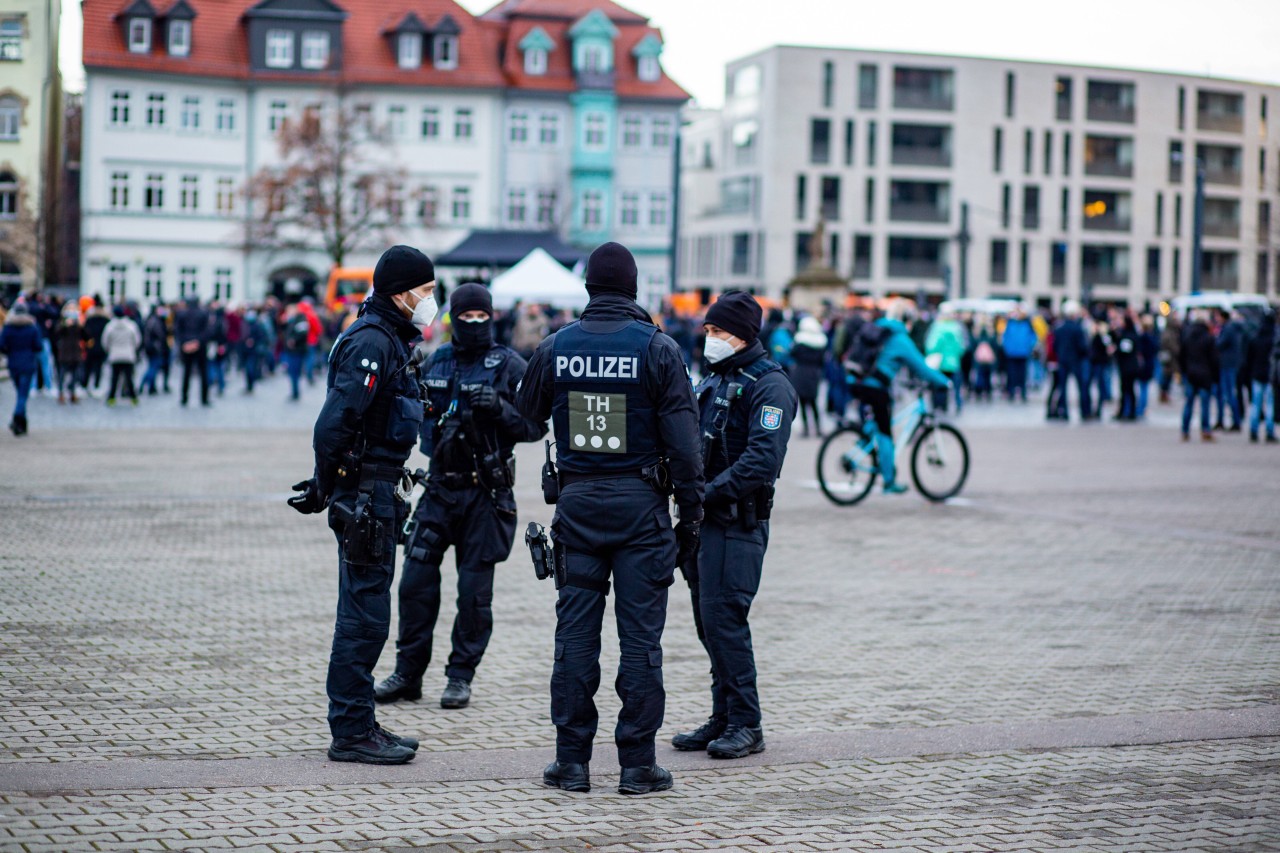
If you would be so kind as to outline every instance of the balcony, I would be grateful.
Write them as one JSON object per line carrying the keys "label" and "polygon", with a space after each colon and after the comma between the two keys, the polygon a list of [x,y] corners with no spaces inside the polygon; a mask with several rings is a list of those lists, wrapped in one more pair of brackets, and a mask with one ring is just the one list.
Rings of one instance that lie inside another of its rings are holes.
{"label": "balcony", "polygon": [[1128,217],[1113,213],[1105,213],[1100,215],[1086,216],[1083,220],[1083,229],[1093,231],[1126,232],[1131,231],[1131,222]]}
{"label": "balcony", "polygon": [[953,109],[954,98],[950,92],[942,92],[926,89],[904,88],[895,88],[894,93],[893,106],[898,109],[907,109],[949,111]]}
{"label": "balcony", "polygon": [[1122,162],[1118,160],[1094,160],[1085,164],[1085,175],[1108,177],[1131,178],[1133,173],[1133,164],[1129,162]]}
{"label": "balcony", "polygon": [[1091,121],[1121,123],[1133,124],[1135,117],[1135,110],[1132,104],[1126,104],[1112,100],[1092,99],[1087,102],[1087,119]]}
{"label": "balcony", "polygon": [[1230,271],[1211,272],[1207,271],[1202,273],[1200,284],[1201,290],[1221,290],[1234,291],[1239,287],[1238,274]]}
{"label": "balcony", "polygon": [[891,161],[893,165],[937,167],[948,167],[952,165],[951,153],[948,149],[925,147],[893,147],[891,154]]}
{"label": "balcony", "polygon": [[1107,267],[1083,267],[1081,271],[1081,279],[1084,283],[1098,285],[1127,285],[1129,281],[1128,271]]}
{"label": "balcony", "polygon": [[1205,236],[1239,239],[1241,226],[1239,220],[1206,218],[1203,227]]}
{"label": "balcony", "polygon": [[580,89],[601,90],[613,91],[615,87],[616,75],[613,70],[602,71],[582,69],[577,72],[576,79]]}
{"label": "balcony", "polygon": [[1241,114],[1204,113],[1197,114],[1196,125],[1198,130],[1237,133],[1243,132],[1244,122]]}
{"label": "balcony", "polygon": [[889,219],[893,221],[934,223],[945,223],[949,221],[949,210],[932,204],[917,202],[907,202],[891,202]]}
{"label": "balcony", "polygon": [[942,264],[940,260],[934,260],[911,258],[896,258],[890,257],[888,264],[888,276],[896,278],[942,278]]}
{"label": "balcony", "polygon": [[1237,167],[1214,164],[1207,164],[1204,171],[1205,183],[1240,187],[1242,183],[1242,171]]}

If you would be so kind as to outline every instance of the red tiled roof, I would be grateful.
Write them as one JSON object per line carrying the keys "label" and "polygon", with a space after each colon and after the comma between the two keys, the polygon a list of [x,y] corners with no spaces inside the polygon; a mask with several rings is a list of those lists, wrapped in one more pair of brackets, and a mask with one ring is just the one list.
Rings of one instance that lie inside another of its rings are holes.
{"label": "red tiled roof", "polygon": [[[165,49],[163,27],[155,26],[153,51],[137,55],[128,51],[118,17],[130,0],[83,0],[84,37],[83,58],[85,67],[233,79],[284,81],[314,80],[363,84],[450,88],[514,88],[537,91],[568,92],[576,90],[567,31],[573,23],[594,8],[605,12],[620,30],[615,45],[616,93],[619,97],[685,100],[690,96],[665,74],[656,82],[639,81],[632,49],[649,32],[661,38],[660,31],[647,25],[647,19],[608,0],[507,0],[478,19],[451,0],[336,0],[348,16],[343,25],[343,69],[331,73],[309,72],[252,71],[244,14],[260,0],[187,0],[196,14],[189,57],[170,57]],[[461,27],[457,69],[437,70],[426,57],[418,70],[401,69],[387,35],[412,11],[431,28],[447,14]],[[548,70],[545,76],[526,76],[518,43],[534,26],[541,26],[558,45],[548,56]]]}

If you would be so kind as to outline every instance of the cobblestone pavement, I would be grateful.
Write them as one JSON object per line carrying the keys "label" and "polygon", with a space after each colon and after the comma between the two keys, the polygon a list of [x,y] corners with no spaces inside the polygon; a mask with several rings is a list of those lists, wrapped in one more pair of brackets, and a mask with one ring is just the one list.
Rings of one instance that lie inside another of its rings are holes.
{"label": "cobblestone pavement", "polygon": [[[830,506],[812,484],[816,441],[796,439],[779,496],[763,587],[752,617],[770,750],[749,765],[704,763],[679,772],[675,792],[634,802],[613,795],[608,734],[618,701],[603,679],[596,793],[580,798],[543,791],[534,783],[554,744],[547,697],[555,603],[551,585],[536,582],[520,548],[497,579],[495,633],[469,709],[443,712],[431,699],[444,682],[441,661],[432,662],[426,700],[383,709],[386,726],[424,738],[418,765],[436,753],[454,765],[509,749],[517,764],[483,779],[441,775],[381,783],[318,759],[326,745],[323,685],[334,603],[334,541],[321,519],[299,517],[282,503],[290,485],[310,471],[308,424],[319,398],[292,408],[268,399],[233,399],[229,395],[201,420],[169,401],[127,409],[71,409],[40,400],[27,437],[0,442],[0,849],[184,849],[259,845],[281,850],[440,849],[851,849],[900,846],[928,849],[1280,849],[1280,721],[1253,738],[1169,725],[1152,737],[1053,741],[1032,749],[1014,735],[1020,726],[1065,727],[1127,715],[1254,713],[1280,720],[1280,450],[1230,435],[1215,445],[1180,444],[1167,406],[1146,426],[1043,426],[1037,406],[969,409],[962,419],[975,464],[962,498],[946,506],[876,494],[853,510]],[[706,655],[696,643],[683,583],[676,584],[665,640],[668,705],[662,740],[708,713]],[[824,761],[821,734],[845,744],[882,734],[990,725],[1009,726],[1009,743]],[[100,778],[112,768],[155,768],[155,782],[35,791],[7,784],[4,768],[42,773],[41,766]],[[294,784],[255,786],[224,779],[229,757],[272,762]],[[521,450],[521,522],[550,517],[537,491],[538,447]],[[446,603],[435,647],[448,648],[449,608]],[[606,637],[603,667],[616,662],[616,644]],[[392,643],[378,672],[390,671]]]}

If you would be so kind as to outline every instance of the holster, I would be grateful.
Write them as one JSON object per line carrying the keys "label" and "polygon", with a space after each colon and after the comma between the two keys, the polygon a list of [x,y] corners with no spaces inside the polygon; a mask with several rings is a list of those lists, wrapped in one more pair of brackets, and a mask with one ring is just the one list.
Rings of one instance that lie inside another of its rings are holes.
{"label": "holster", "polygon": [[669,466],[666,460],[662,459],[650,466],[640,469],[640,475],[661,497],[671,497],[674,493],[674,486],[671,479]]}
{"label": "holster", "polygon": [[383,565],[391,555],[386,552],[391,539],[386,522],[374,516],[371,505],[373,489],[362,486],[349,518],[343,519],[345,526],[343,533],[343,557],[348,565],[356,569]]}

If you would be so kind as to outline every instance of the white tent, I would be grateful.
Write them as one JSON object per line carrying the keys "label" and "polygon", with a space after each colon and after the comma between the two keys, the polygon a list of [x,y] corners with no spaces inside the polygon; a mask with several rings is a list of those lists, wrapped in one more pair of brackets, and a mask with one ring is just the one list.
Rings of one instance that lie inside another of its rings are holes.
{"label": "white tent", "polygon": [[542,248],[535,248],[515,265],[492,280],[490,289],[494,307],[501,310],[510,309],[518,298],[527,304],[544,304],[563,309],[580,309],[586,306],[588,299],[583,280],[566,269]]}

